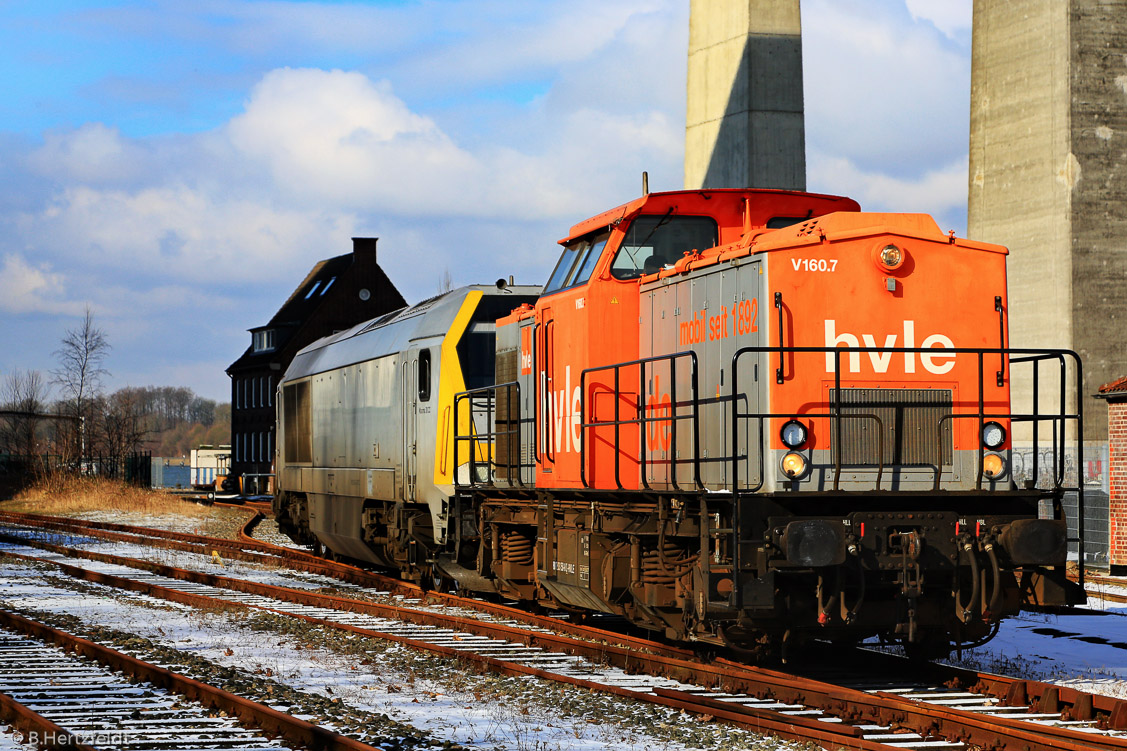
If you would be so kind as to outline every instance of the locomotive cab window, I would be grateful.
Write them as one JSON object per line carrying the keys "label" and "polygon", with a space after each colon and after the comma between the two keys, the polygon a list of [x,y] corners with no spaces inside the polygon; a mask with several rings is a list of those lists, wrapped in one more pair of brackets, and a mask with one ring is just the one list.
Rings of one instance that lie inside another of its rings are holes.
{"label": "locomotive cab window", "polygon": [[578,239],[567,244],[547,285],[543,294],[548,294],[585,283],[590,277],[594,270],[609,238],[609,233],[603,233]]}
{"label": "locomotive cab window", "polygon": [[716,221],[709,217],[664,215],[640,215],[631,224],[611,266],[611,273],[616,279],[627,280],[654,273],[674,264],[687,252],[715,247],[718,241],[718,230]]}
{"label": "locomotive cab window", "polygon": [[419,350],[417,362],[418,364],[418,397],[419,401],[429,401],[431,390],[431,355],[429,349]]}
{"label": "locomotive cab window", "polygon": [[457,346],[458,359],[461,364],[465,389],[470,390],[490,386],[495,383],[494,375],[496,344],[496,336],[493,324],[483,323],[475,323],[469,331],[462,337]]}

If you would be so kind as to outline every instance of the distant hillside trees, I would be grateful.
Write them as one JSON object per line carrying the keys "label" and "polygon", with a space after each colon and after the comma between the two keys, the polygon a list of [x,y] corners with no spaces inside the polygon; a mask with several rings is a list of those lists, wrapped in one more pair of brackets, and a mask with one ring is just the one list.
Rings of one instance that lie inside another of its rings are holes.
{"label": "distant hillside trees", "polygon": [[[31,413],[49,413],[70,419],[53,420],[14,415],[0,416],[0,454],[58,456],[66,463],[81,457],[119,460],[140,450],[151,450],[155,456],[183,457],[200,444],[226,445],[230,440],[231,405],[200,397],[187,387],[161,386],[128,387],[106,394],[101,383],[110,373],[103,365],[111,348],[103,330],[96,325],[89,307],[77,328],[67,330],[55,355],[57,367],[50,372],[50,381],[38,371],[14,371],[0,378],[0,409]],[[58,400],[50,399],[50,385],[58,388]]]}
{"label": "distant hillside trees", "polygon": [[171,457],[187,455],[191,449],[203,444],[220,445],[230,443],[230,423],[231,407],[229,403],[221,403],[195,395],[190,389],[182,387],[149,387],[124,388],[115,394],[127,393],[140,422],[146,431],[145,448],[151,449],[156,456]]}

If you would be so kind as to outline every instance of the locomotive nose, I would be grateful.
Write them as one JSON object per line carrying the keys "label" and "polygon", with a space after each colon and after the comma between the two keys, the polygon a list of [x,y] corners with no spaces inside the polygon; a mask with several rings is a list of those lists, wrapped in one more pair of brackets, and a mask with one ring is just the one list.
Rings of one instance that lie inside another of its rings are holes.
{"label": "locomotive nose", "polygon": [[1057,566],[1065,564],[1067,555],[1067,534],[1064,520],[1034,519],[1024,519],[1011,522],[1000,536],[999,541],[1015,565],[1036,565]]}

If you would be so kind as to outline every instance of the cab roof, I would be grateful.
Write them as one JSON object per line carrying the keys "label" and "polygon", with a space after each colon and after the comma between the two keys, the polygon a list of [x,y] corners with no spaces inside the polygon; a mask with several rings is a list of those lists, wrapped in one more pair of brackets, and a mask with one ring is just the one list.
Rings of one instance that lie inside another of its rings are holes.
{"label": "cab roof", "polygon": [[[649,193],[576,224],[559,243],[564,244],[595,231],[614,226],[643,212],[648,205],[657,205],[664,211],[674,200],[685,199],[688,204],[686,213],[694,213],[689,206],[698,201],[708,201],[717,196],[724,196],[747,199],[753,208],[751,228],[764,227],[766,220],[779,212],[774,210],[776,206],[783,211],[793,211],[795,204],[807,201],[814,214],[824,214],[839,211],[860,211],[860,206],[852,199],[840,196],[774,189],[704,189],[660,192]],[[762,217],[761,223],[755,223],[755,217]]]}

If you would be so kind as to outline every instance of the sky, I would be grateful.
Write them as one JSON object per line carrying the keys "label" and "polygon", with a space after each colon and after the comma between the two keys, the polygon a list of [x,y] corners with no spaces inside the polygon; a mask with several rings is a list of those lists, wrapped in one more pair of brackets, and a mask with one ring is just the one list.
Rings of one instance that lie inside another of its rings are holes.
{"label": "sky", "polygon": [[[105,387],[183,385],[212,400],[230,400],[227,368],[250,344],[249,328],[265,325],[317,260],[350,252],[352,236],[379,236],[378,261],[410,303],[435,294],[447,270],[456,286],[514,276],[519,283],[543,284],[558,256],[556,241],[580,220],[639,196],[643,169],[653,191],[682,188],[689,1],[681,0],[375,0],[369,2],[0,0],[0,379],[15,371],[51,371],[60,341],[89,308],[110,343]],[[808,190],[852,196],[867,210],[930,212],[944,229],[966,232],[971,0],[802,0]]]}

